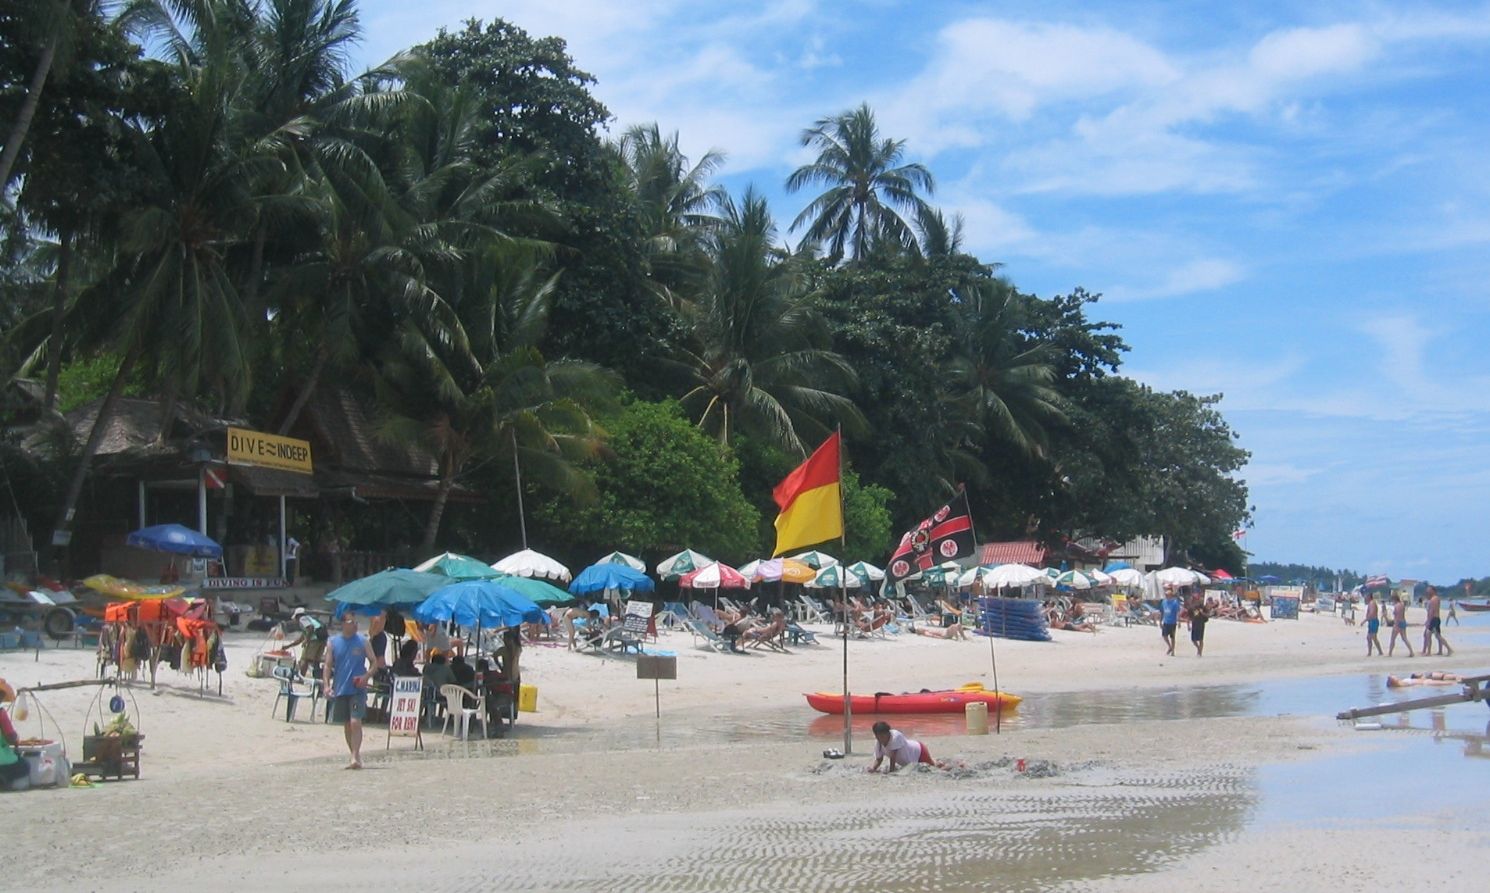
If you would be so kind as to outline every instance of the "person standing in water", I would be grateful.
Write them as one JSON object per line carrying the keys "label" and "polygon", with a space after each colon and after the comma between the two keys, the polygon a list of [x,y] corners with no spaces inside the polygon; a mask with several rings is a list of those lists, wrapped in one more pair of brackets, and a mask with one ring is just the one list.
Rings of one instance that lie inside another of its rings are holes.
{"label": "person standing in water", "polygon": [[1366,601],[1365,612],[1367,651],[1368,657],[1372,655],[1374,646],[1376,655],[1384,656],[1378,635],[1380,623],[1379,618],[1379,606],[1372,593],[1367,592],[1365,596]]}
{"label": "person standing in water", "polygon": [[1425,625],[1421,656],[1430,656],[1431,641],[1436,637],[1438,645],[1437,655],[1453,656],[1453,650],[1447,643],[1442,634],[1442,626],[1440,613],[1441,601],[1436,587],[1430,585],[1426,590],[1427,598],[1425,606],[1427,614]]}
{"label": "person standing in water", "polygon": [[1402,600],[1400,594],[1394,594],[1392,598],[1392,630],[1388,648],[1388,657],[1393,654],[1396,642],[1400,638],[1410,657],[1414,656],[1413,650],[1406,636],[1406,621],[1405,617],[1406,605]]}

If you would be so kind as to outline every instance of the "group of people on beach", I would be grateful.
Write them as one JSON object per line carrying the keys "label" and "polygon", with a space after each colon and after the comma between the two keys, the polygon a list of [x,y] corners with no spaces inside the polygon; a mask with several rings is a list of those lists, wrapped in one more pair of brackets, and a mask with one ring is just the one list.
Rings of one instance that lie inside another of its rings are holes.
{"label": "group of people on beach", "polygon": [[1369,589],[1365,594],[1365,612],[1367,655],[1392,656],[1399,638],[1410,657],[1420,656],[1427,657],[1432,655],[1431,647],[1435,638],[1437,642],[1437,655],[1452,656],[1453,651],[1442,634],[1441,599],[1436,587],[1430,585],[1426,591],[1425,611],[1426,615],[1421,651],[1416,655],[1407,637],[1406,606],[1400,594],[1393,594],[1390,607],[1392,629],[1388,647],[1384,655],[1378,636],[1382,607]]}
{"label": "group of people on beach", "polygon": [[1177,627],[1183,610],[1189,627],[1190,637],[1198,657],[1203,656],[1206,624],[1214,615],[1214,607],[1198,592],[1193,591],[1189,586],[1167,587],[1160,607],[1160,625],[1161,637],[1166,647],[1166,656],[1175,656]]}

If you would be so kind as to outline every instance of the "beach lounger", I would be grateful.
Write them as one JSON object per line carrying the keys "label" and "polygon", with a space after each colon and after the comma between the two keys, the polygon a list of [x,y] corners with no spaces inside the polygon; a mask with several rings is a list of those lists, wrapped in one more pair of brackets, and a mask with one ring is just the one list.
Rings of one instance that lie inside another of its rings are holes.
{"label": "beach lounger", "polygon": [[816,645],[818,642],[815,633],[804,628],[797,621],[792,621],[787,624],[785,633],[787,640],[792,644],[809,644]]}
{"label": "beach lounger", "polygon": [[787,627],[783,627],[781,631],[774,636],[751,639],[749,647],[757,649],[764,647],[779,653],[790,653],[786,647]]}
{"label": "beach lounger", "polygon": [[618,626],[607,631],[597,644],[597,650],[602,649],[619,652],[624,654],[631,650],[641,654],[644,637],[622,627]]}
{"label": "beach lounger", "polygon": [[730,641],[721,636],[699,620],[690,619],[685,621],[685,625],[693,635],[695,643],[701,637],[707,646],[716,651],[725,652],[739,653],[738,648]]}
{"label": "beach lounger", "polygon": [[832,622],[831,615],[825,606],[806,594],[801,594],[798,599],[799,603],[808,615],[805,619],[815,622],[824,623]]}
{"label": "beach lounger", "polygon": [[684,619],[690,616],[688,608],[682,602],[665,602],[663,610],[658,613],[656,618],[659,625],[664,625],[670,628],[681,626]]}

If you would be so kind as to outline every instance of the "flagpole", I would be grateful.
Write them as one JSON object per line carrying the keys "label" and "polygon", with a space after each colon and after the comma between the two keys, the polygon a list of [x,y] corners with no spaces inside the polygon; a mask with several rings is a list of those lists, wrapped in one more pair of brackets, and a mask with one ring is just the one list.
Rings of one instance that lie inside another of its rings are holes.
{"label": "flagpole", "polygon": [[[990,657],[995,697],[995,734],[1001,734],[1001,698],[997,670],[995,646],[993,631],[990,624],[987,637],[990,645]],[[974,561],[975,567],[979,566],[978,557],[978,543],[969,505],[968,517],[969,521],[969,529],[972,535]],[[979,598],[990,598],[985,587],[984,595]],[[980,614],[983,606],[979,605]],[[965,486],[961,489],[965,494]]]}
{"label": "flagpole", "polygon": [[839,443],[838,457],[839,461],[838,478],[839,482],[840,552],[840,604],[843,610],[842,644],[843,648],[843,688],[844,744],[843,751],[846,756],[852,754],[852,734],[851,729],[852,713],[851,698],[849,686],[849,614],[847,598],[847,577],[846,566],[842,563],[847,560],[846,545],[846,528],[844,508],[843,459],[841,424],[837,428]]}
{"label": "flagpole", "polygon": [[528,549],[526,534],[520,465],[518,455],[518,448],[515,433],[515,428],[509,428],[514,456],[514,465],[516,484],[517,505],[519,510],[520,526],[523,549]]}

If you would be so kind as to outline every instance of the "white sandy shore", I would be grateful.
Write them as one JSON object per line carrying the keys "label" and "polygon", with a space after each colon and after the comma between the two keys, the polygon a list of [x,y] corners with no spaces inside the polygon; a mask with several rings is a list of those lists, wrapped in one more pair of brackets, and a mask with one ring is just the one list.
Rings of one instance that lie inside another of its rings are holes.
{"label": "white sandy shore", "polygon": [[[512,740],[466,744],[433,740],[423,756],[398,744],[385,756],[382,729],[368,729],[368,771],[344,772],[340,728],[270,716],[276,684],[242,673],[263,640],[250,634],[231,634],[224,697],[200,698],[195,682],[165,669],[159,689],[131,688],[146,741],[142,780],[82,790],[37,791],[5,798],[11,854],[7,887],[74,889],[186,889],[211,876],[209,887],[304,889],[333,883],[386,883],[391,861],[435,889],[899,889],[1032,888],[1229,890],[1318,888],[1365,889],[1371,874],[1340,834],[1373,826],[1369,817],[1341,815],[1332,829],[1255,830],[1239,810],[1254,798],[1253,767],[1383,746],[1383,740],[1341,729],[1328,717],[1232,718],[1020,729],[999,736],[935,738],[934,753],[972,767],[960,776],[863,777],[863,757],[829,763],[817,753],[831,744],[783,724],[778,739],[690,735],[679,724],[729,717],[746,726],[803,714],[800,692],[841,686],[843,653],[838,639],[784,654],[717,655],[694,647],[687,633],[665,633],[659,646],[677,651],[679,680],[662,683],[662,745],[652,740],[653,684],[635,679],[634,662],[535,645],[524,651],[524,680],[540,688],[540,713],[524,715]],[[1365,658],[1361,629],[1307,614],[1298,620],[1261,625],[1216,621],[1208,628],[1206,657],[1196,658],[1182,630],[1178,657],[1164,657],[1155,627],[1107,628],[1096,634],[1057,631],[1054,643],[995,641],[1000,684],[1019,693],[1188,687],[1304,676],[1444,669],[1484,670],[1485,654],[1460,646],[1454,659]],[[991,681],[988,640],[949,642],[903,634],[898,639],[850,641],[850,682],[856,691],[893,691]],[[1409,825],[1435,831],[1434,888],[1476,890],[1490,842],[1464,815],[1427,802],[1401,805]],[[0,674],[18,687],[91,676],[91,652],[67,649],[0,654]],[[93,690],[44,693],[42,701],[77,756]],[[1115,841],[1167,821],[1168,855],[1147,856]],[[1004,758],[1054,761],[1053,777],[1020,776]],[[1255,883],[1249,868],[1266,855],[1268,883]],[[994,885],[983,861],[1005,864]]]}

